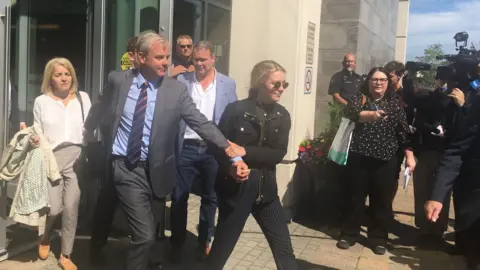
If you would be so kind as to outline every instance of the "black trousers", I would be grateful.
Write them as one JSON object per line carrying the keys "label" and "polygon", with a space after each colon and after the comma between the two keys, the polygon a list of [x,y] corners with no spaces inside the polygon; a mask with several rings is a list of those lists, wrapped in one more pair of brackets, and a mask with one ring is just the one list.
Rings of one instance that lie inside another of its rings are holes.
{"label": "black trousers", "polygon": [[148,266],[150,249],[155,242],[156,236],[156,226],[159,220],[158,210],[163,204],[163,200],[155,199],[150,183],[148,168],[141,164],[133,169],[127,168],[124,160],[113,160],[113,181],[120,204],[123,208],[126,214],[129,228],[132,234],[130,244],[126,255],[125,270],[145,270]]}
{"label": "black trousers", "polygon": [[113,182],[104,180],[100,190],[99,195],[96,206],[94,211],[92,231],[91,233],[90,246],[91,252],[97,253],[106,245],[108,238],[110,234],[113,220],[118,202],[118,196]]}
{"label": "black trousers", "polygon": [[476,270],[480,269],[480,217],[470,226],[464,230],[460,230],[455,232],[456,244],[457,248],[464,254],[465,254],[467,259],[468,265],[468,269]]}
{"label": "black trousers", "polygon": [[381,245],[385,246],[388,239],[388,228],[393,218],[391,203],[392,193],[396,187],[397,177],[395,174],[397,171],[397,160],[395,155],[388,161],[384,161],[353,153],[350,153],[346,167],[348,171],[347,179],[345,179],[345,211],[343,219],[341,237],[345,239],[356,240],[360,234],[361,222],[365,208],[366,197],[369,196],[369,205],[367,213],[368,217],[368,236],[369,240],[372,245]]}
{"label": "black trousers", "polygon": [[221,194],[217,193],[218,198],[219,218],[211,251],[207,260],[205,269],[214,270],[223,268],[232,252],[241,234],[248,217],[252,214],[261,228],[268,242],[273,254],[274,259],[278,269],[287,270],[294,270],[298,269],[294,255],[287,223],[278,197],[272,201],[256,203],[259,182],[258,179],[249,179],[244,185],[240,192],[235,200],[230,200],[222,197]]}

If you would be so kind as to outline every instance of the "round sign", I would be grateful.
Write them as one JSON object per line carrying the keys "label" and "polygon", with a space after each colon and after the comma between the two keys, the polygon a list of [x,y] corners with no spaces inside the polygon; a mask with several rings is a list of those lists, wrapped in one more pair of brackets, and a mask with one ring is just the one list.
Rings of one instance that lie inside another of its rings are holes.
{"label": "round sign", "polygon": [[311,69],[307,69],[305,75],[305,88],[306,92],[309,92],[311,90],[312,82],[312,71]]}
{"label": "round sign", "polygon": [[121,69],[123,70],[127,70],[132,68],[132,62],[129,54],[128,52],[124,54],[123,54],[121,58]]}

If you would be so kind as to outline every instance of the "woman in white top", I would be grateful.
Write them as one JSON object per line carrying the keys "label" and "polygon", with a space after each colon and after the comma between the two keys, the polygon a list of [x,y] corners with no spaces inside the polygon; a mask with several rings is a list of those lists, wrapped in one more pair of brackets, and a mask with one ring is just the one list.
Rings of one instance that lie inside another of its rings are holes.
{"label": "woman in white top", "polygon": [[[77,224],[80,195],[80,188],[74,166],[79,158],[83,141],[83,115],[87,115],[92,104],[86,92],[77,93],[78,83],[75,71],[70,61],[64,58],[54,58],[48,62],[45,68],[41,90],[43,94],[35,99],[34,108],[34,122],[41,127],[46,138],[52,146],[59,169],[63,178],[55,183],[49,185],[50,202],[51,206],[44,235],[40,238],[39,249],[39,258],[43,260],[47,259],[50,249],[50,238],[49,233],[56,217],[62,212],[61,247],[61,253],[58,265],[63,269],[77,269],[70,258],[73,246]],[[82,116],[81,105],[76,96],[81,96],[84,111]]]}

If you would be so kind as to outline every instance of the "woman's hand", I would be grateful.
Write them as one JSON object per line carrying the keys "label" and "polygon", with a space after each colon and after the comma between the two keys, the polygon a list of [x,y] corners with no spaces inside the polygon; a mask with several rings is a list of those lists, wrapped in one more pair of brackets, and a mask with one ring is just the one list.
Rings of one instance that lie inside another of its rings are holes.
{"label": "woman's hand", "polygon": [[40,138],[35,134],[31,134],[33,135],[30,135],[29,141],[31,146],[37,148],[35,147],[39,147],[40,143]]}
{"label": "woman's hand", "polygon": [[452,97],[455,103],[458,107],[462,107],[464,105],[465,101],[465,97],[464,92],[457,88],[454,88],[451,94],[447,96]]}
{"label": "woman's hand", "polygon": [[414,157],[412,156],[407,156],[406,159],[405,163],[405,167],[407,167],[408,168],[410,173],[413,173],[415,169],[416,165],[416,161]]}

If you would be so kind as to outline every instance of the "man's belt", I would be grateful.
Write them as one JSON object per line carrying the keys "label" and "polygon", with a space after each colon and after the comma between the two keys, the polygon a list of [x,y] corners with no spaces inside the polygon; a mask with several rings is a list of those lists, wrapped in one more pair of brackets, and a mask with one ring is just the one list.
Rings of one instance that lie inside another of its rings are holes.
{"label": "man's belt", "polygon": [[184,145],[188,145],[200,147],[207,147],[207,146],[206,142],[202,140],[192,139],[185,139],[183,143]]}

